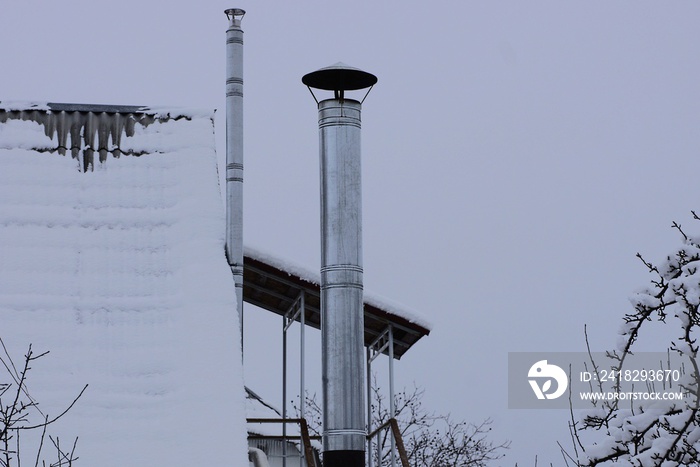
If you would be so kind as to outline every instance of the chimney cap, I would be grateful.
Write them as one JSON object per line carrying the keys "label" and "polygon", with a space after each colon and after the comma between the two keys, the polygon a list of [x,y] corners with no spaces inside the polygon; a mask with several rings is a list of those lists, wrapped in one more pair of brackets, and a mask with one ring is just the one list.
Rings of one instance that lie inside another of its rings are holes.
{"label": "chimney cap", "polygon": [[357,90],[370,87],[377,83],[378,79],[375,75],[350,66],[341,62],[335,64],[307,74],[302,77],[302,83],[311,88],[334,91]]}
{"label": "chimney cap", "polygon": [[234,21],[239,21],[242,19],[246,12],[245,10],[238,8],[229,8],[224,11],[224,12],[229,20]]}

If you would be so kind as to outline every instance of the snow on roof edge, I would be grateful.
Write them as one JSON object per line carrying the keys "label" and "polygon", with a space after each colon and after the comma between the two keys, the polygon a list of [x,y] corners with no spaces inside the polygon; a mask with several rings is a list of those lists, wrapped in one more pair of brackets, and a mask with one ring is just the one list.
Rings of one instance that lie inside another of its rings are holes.
{"label": "snow on roof edge", "polygon": [[258,248],[247,245],[244,245],[244,255],[266,263],[276,268],[284,271],[291,275],[295,275],[316,285],[320,285],[320,274],[310,269],[278,256],[275,256]]}
{"label": "snow on roof edge", "polygon": [[199,117],[210,118],[214,117],[215,110],[211,109],[194,108],[170,106],[145,106],[123,105],[90,104],[68,103],[59,103],[32,101],[0,101],[0,110],[11,111],[26,111],[39,110],[48,112],[55,111],[72,111],[95,112],[120,113],[140,113],[154,116],[159,119],[178,118],[194,118]]}
{"label": "snow on roof edge", "polygon": [[175,119],[180,117],[191,118],[207,118],[214,119],[215,109],[189,108],[170,107],[162,106],[156,106],[150,107],[144,107],[143,112],[150,115],[153,115],[157,118],[173,118]]}
{"label": "snow on roof edge", "polygon": [[[321,281],[320,274],[306,267],[284,258],[273,255],[256,247],[244,245],[244,255],[263,262],[288,273],[288,274],[297,276],[316,285],[320,285]],[[411,323],[418,325],[429,331],[433,329],[432,323],[413,310],[400,303],[386,298],[369,290],[364,289],[364,302],[370,305],[405,319]]]}
{"label": "snow on roof edge", "polygon": [[50,109],[48,103],[44,102],[28,101],[0,101],[0,109],[8,111],[40,110],[44,110],[49,111]]}

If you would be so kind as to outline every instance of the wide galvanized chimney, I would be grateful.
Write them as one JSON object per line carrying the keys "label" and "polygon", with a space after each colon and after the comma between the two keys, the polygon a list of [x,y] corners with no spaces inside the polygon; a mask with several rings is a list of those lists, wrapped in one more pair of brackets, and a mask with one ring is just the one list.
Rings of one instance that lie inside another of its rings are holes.
{"label": "wide galvanized chimney", "polygon": [[321,309],[323,408],[323,467],[359,467],[365,465],[365,444],[366,440],[363,299],[361,188],[361,102],[345,98],[345,91],[371,88],[377,81],[375,75],[339,63],[305,75],[301,81],[310,88],[334,91],[334,98],[318,102],[320,143],[321,205]]}
{"label": "wide galvanized chimney", "polygon": [[234,278],[236,291],[241,337],[243,330],[243,32],[241,28],[241,20],[245,13],[243,9],[227,9],[225,13],[230,21],[226,34],[226,198],[226,253]]}

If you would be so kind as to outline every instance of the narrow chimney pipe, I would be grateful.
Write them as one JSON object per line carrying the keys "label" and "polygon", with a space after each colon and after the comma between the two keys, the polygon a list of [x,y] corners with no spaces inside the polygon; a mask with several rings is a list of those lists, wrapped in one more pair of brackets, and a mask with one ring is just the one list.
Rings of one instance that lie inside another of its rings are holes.
{"label": "narrow chimney pipe", "polygon": [[323,412],[323,467],[364,467],[366,438],[363,284],[362,253],[361,142],[361,103],[344,97],[344,91],[372,86],[377,77],[340,63],[303,76],[302,80],[306,86],[334,91],[335,98],[321,101],[318,106],[320,155],[321,239],[321,309]]}
{"label": "narrow chimney pipe", "polygon": [[226,254],[234,277],[240,330],[242,340],[243,326],[243,32],[241,28],[241,20],[246,11],[239,9],[227,9],[225,13],[229,20],[229,26],[226,32],[226,188]]}

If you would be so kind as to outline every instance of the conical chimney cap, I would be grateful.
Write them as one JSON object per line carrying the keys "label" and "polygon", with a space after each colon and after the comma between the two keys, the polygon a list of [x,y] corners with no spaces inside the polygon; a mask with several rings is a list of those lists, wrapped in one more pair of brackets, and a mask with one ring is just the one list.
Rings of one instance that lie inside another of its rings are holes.
{"label": "conical chimney cap", "polygon": [[302,77],[302,83],[311,88],[334,91],[358,90],[370,87],[377,83],[378,79],[375,75],[350,66],[341,62],[332,65],[307,74]]}

